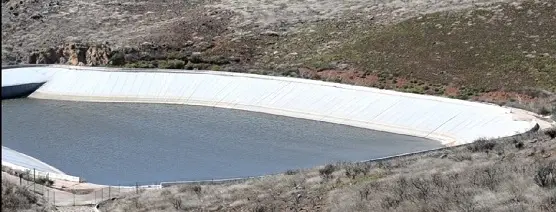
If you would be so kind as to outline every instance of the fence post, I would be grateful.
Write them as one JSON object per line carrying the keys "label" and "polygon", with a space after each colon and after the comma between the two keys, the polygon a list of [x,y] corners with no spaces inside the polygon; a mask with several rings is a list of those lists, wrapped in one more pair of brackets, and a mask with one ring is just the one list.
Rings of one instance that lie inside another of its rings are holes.
{"label": "fence post", "polygon": [[109,195],[108,199],[112,198],[111,197],[111,186],[109,186],[108,189],[109,189],[108,193]]}
{"label": "fence post", "polygon": [[33,190],[34,194],[36,191],[35,188],[36,180],[35,176],[36,178],[35,169],[34,167],[33,169]]}
{"label": "fence post", "polygon": [[53,198],[54,206],[56,206],[55,197],[55,193],[56,193],[54,190],[53,194]]}
{"label": "fence post", "polygon": [[101,188],[101,197],[100,201],[103,201],[103,189],[105,188]]}
{"label": "fence post", "polygon": [[73,191],[73,206],[77,205],[76,204],[75,197],[75,193],[76,193],[74,189]]}
{"label": "fence post", "polygon": [[96,191],[92,192],[94,193],[94,203],[95,205],[97,201],[96,198]]}
{"label": "fence post", "polygon": [[138,194],[138,182],[136,182],[136,194]]}

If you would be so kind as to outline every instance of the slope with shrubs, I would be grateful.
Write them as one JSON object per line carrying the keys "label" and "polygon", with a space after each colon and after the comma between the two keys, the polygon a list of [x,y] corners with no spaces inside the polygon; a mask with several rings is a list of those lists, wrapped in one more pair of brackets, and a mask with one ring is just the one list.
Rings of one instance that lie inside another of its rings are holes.
{"label": "slope with shrubs", "polygon": [[536,132],[507,138],[492,140],[480,140],[472,144],[416,155],[380,161],[360,163],[339,163],[308,170],[291,170],[282,175],[272,176],[240,183],[235,183],[224,185],[188,185],[145,191],[138,194],[130,194],[119,199],[107,202],[101,207],[101,211],[174,211],[179,210],[202,211],[400,211],[530,211],[540,212],[556,211],[556,128],[540,132]]}
{"label": "slope with shrubs", "polygon": [[35,194],[30,190],[24,186],[20,186],[6,180],[2,179],[2,205],[1,207],[3,212],[18,211],[48,211],[46,207],[42,206],[44,203],[39,195]]}

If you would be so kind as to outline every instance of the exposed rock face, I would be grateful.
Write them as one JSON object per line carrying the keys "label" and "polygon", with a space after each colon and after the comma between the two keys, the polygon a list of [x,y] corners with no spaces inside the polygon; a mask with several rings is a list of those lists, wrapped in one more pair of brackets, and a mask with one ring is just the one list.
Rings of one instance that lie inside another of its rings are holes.
{"label": "exposed rock face", "polygon": [[[29,58],[29,62],[31,63],[44,64],[48,64],[57,63],[59,60],[60,51],[56,49],[52,48],[47,48],[49,49],[43,49],[42,51],[38,52],[32,52]],[[35,61],[37,62],[32,62]]]}
{"label": "exposed rock face", "polygon": [[85,63],[87,50],[89,48],[85,45],[81,44],[70,44],[61,48],[63,48],[62,56],[67,59],[67,64],[74,65],[78,65],[80,61],[81,62]]}
{"label": "exposed rock face", "polygon": [[[127,66],[139,68],[166,68],[207,69],[211,67],[220,70],[223,66],[232,65],[240,63],[239,57],[216,55],[205,52],[196,51],[200,45],[207,47],[214,46],[214,44],[206,42],[202,42],[198,45],[194,45],[183,47],[173,47],[166,45],[156,45],[145,41],[143,44],[133,47],[126,46],[119,48],[110,47],[109,44],[95,44],[71,43],[52,48],[47,48],[31,52],[27,58],[27,63],[32,64],[62,64],[75,65],[98,66],[110,65],[123,66]],[[169,61],[173,64],[188,64],[184,67],[178,66],[168,66]]]}
{"label": "exposed rock face", "polygon": [[105,45],[96,45],[98,46],[89,47],[85,55],[86,65],[96,66],[97,65],[104,65],[109,63],[112,53],[110,47],[109,47]]}
{"label": "exposed rock face", "polygon": [[43,49],[31,52],[28,58],[27,62],[31,64],[54,64],[58,63],[60,64],[79,65],[80,63],[93,66],[98,65],[105,65],[109,63],[112,52],[110,47],[104,44],[100,45],[92,45],[77,43],[71,43],[55,48],[51,48]]}

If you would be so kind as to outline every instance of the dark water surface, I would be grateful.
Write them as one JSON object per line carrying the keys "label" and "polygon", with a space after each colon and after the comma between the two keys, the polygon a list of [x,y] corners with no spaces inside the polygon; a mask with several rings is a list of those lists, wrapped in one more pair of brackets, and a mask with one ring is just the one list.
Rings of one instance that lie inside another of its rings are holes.
{"label": "dark water surface", "polygon": [[2,145],[37,158],[71,175],[80,176],[93,183],[116,185],[162,181],[212,179],[269,174],[297,168],[307,168],[335,161],[358,161],[408,152],[441,147],[440,143],[421,138],[392,134],[335,124],[243,111],[198,106],[126,103],[93,103],[26,99],[2,100]]}

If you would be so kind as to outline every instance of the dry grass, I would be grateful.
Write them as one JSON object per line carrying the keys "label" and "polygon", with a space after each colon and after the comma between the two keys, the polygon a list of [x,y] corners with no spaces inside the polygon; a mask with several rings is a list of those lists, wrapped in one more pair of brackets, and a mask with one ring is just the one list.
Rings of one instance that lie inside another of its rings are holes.
{"label": "dry grass", "polygon": [[398,211],[553,211],[556,207],[556,141],[553,129],[545,132],[539,132],[503,139],[481,141],[473,144],[416,155],[377,162],[357,163],[339,163],[308,170],[290,171],[286,174],[251,180],[242,183],[219,185],[184,185],[130,195],[108,203],[101,208],[107,211],[175,211],[180,210],[203,211]]}
{"label": "dry grass", "polygon": [[47,207],[41,206],[44,201],[37,195],[27,188],[20,186],[14,184],[3,179],[2,182],[2,211],[47,211]]}

